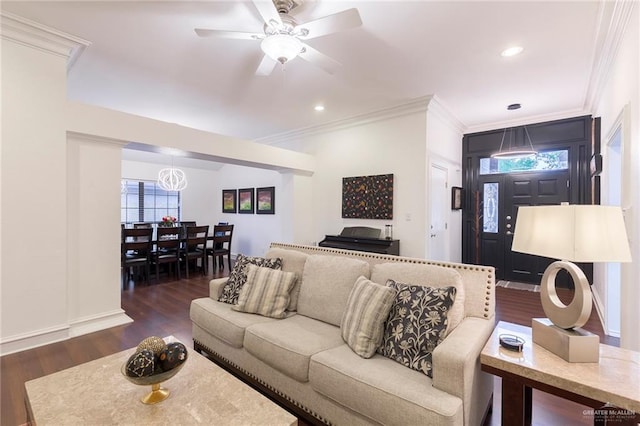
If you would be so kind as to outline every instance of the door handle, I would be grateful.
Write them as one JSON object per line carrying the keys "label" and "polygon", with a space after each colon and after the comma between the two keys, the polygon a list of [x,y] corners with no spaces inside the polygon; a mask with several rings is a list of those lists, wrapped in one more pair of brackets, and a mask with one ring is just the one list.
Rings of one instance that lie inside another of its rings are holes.
{"label": "door handle", "polygon": [[508,232],[507,230],[506,235],[513,235],[513,232],[509,231]]}

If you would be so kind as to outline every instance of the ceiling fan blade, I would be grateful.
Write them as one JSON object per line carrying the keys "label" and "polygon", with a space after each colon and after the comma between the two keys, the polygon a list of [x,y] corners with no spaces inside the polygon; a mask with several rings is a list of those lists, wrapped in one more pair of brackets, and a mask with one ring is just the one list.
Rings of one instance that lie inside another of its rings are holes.
{"label": "ceiling fan blade", "polygon": [[198,28],[194,30],[198,36],[203,37],[213,37],[231,39],[258,40],[264,38],[264,34],[254,33],[240,32],[219,30],[207,29],[200,29]]}
{"label": "ceiling fan blade", "polygon": [[321,68],[325,71],[330,74],[334,74],[342,65],[341,63],[335,60],[311,47],[303,43],[303,52],[299,54],[299,57]]}
{"label": "ceiling fan blade", "polygon": [[255,6],[267,25],[273,27],[282,26],[283,24],[279,13],[275,6],[271,0],[252,0]]}
{"label": "ceiling fan blade", "polygon": [[271,74],[277,63],[278,62],[274,60],[267,55],[264,55],[264,56],[256,71],[256,75],[263,76],[267,76]]}
{"label": "ceiling fan blade", "polygon": [[310,39],[323,36],[332,33],[358,27],[363,24],[357,9],[353,8],[330,15],[296,26],[296,31],[307,30],[309,34],[305,35],[300,33],[299,38],[304,39]]}

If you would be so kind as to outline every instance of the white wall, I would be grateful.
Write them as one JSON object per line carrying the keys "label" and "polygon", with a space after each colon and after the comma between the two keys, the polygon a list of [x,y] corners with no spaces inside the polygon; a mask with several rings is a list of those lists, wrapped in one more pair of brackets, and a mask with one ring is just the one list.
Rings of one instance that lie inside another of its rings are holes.
{"label": "white wall", "polygon": [[[451,115],[446,112],[438,99],[434,97],[429,104],[427,114],[426,137],[427,157],[426,161],[429,165],[434,164],[446,168],[448,172],[448,180],[449,188],[462,185],[461,163],[462,153],[462,140],[463,134],[462,127],[452,119]],[[445,238],[445,246],[447,254],[447,261],[460,262],[462,255],[462,210],[450,210],[450,198],[435,201],[444,203],[448,212],[447,227]],[[425,257],[430,259],[429,238],[426,239],[427,245],[425,252]],[[429,174],[427,172],[427,192],[430,187]],[[425,208],[428,216],[431,210],[428,204]],[[427,227],[432,222],[427,216]],[[425,202],[429,203],[428,193]]]}
{"label": "white wall", "polygon": [[[282,219],[286,207],[279,202],[283,194],[282,177],[278,172],[241,166],[225,165],[218,174],[215,184],[215,193],[217,194],[215,210],[218,221],[228,222],[234,225],[234,232],[232,242],[232,251],[234,255],[238,253],[251,256],[261,256],[266,252],[271,242],[282,241],[283,227]],[[275,186],[275,215],[256,214],[222,213],[222,189],[238,189],[253,188],[255,194],[255,188]]]}
{"label": "white wall", "polygon": [[[628,107],[628,118],[625,122],[623,130],[624,154],[623,152],[622,206],[625,211],[625,220],[630,241],[633,263],[622,265],[621,310],[621,347],[640,351],[640,333],[637,328],[640,321],[640,287],[637,281],[640,271],[640,185],[640,31],[640,8],[635,4],[632,16],[609,75],[596,110],[596,115],[602,117],[602,135],[611,134],[615,122],[627,105]],[[596,265],[596,277],[602,276],[602,265]],[[607,170],[605,168],[602,179],[606,179]]]}
{"label": "white wall", "polygon": [[[408,113],[404,115],[381,118],[374,121],[362,120],[353,124],[311,134],[300,135],[282,144],[287,147],[314,154],[316,163],[316,170],[311,179],[311,196],[309,203],[311,213],[307,221],[309,230],[302,243],[317,243],[327,235],[336,235],[346,226],[365,226],[383,229],[386,224],[393,224],[393,237],[400,240],[400,251],[403,256],[425,257],[426,221],[425,205],[426,163],[425,131],[426,121],[426,103],[421,110]],[[386,174],[394,174],[394,207],[392,220],[353,219],[343,219],[341,207],[342,197],[342,178],[347,177]]]}
{"label": "white wall", "polygon": [[[58,34],[32,28],[24,33],[21,23],[3,17],[2,40],[2,146],[0,191],[2,202],[1,298],[0,353],[4,354],[63,339],[109,325],[120,324],[129,321],[120,308],[118,280],[111,282],[119,274],[104,271],[103,267],[120,264],[118,251],[112,257],[101,243],[108,245],[109,237],[102,241],[100,232],[92,232],[93,225],[110,232],[108,214],[87,218],[102,207],[101,201],[118,194],[102,184],[102,174],[119,176],[119,163],[110,164],[114,152],[119,154],[119,147],[99,142],[85,144],[79,141],[68,141],[66,129],[66,84],[67,62],[73,43]],[[103,192],[105,198],[94,202],[84,196],[93,191]],[[115,240],[119,245],[118,229],[114,226]],[[95,272],[106,272],[96,278]]]}
{"label": "white wall", "polygon": [[[123,144],[115,141],[69,135],[67,139],[67,221],[68,225],[67,246],[68,257],[67,298],[67,314],[70,327],[68,336],[76,336],[132,321],[120,307],[120,234],[119,223],[120,213],[117,207],[120,201],[120,190],[116,184],[120,177],[120,152]],[[60,244],[64,244],[64,239],[52,236]]]}

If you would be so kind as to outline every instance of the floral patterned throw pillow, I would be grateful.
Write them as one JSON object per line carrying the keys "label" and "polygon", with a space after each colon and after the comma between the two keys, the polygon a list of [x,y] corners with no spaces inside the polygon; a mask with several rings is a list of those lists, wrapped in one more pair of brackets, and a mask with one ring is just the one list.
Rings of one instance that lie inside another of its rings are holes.
{"label": "floral patterned throw pillow", "polygon": [[436,346],[443,340],[447,327],[447,314],[454,302],[456,293],[456,287],[435,288],[401,283],[393,280],[388,280],[386,285],[397,291],[396,297],[386,322],[382,344],[377,352],[404,365],[432,377],[432,353]]}
{"label": "floral patterned throw pillow", "polygon": [[223,289],[222,294],[217,301],[233,304],[237,304],[240,292],[247,280],[248,265],[252,264],[257,266],[280,270],[282,267],[282,258],[273,258],[269,259],[258,257],[245,256],[241,254],[238,254],[233,268],[229,276],[229,278]]}

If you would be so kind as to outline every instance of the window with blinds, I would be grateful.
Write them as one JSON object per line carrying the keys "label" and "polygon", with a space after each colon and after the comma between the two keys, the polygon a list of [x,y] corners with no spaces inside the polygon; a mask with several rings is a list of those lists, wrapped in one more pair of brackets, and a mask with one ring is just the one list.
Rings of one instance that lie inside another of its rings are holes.
{"label": "window with blinds", "polygon": [[180,193],[177,191],[167,191],[160,188],[155,181],[151,181],[123,180],[121,194],[121,222],[125,223],[146,222],[161,222],[163,216],[173,216],[180,220],[181,207],[180,206]]}

